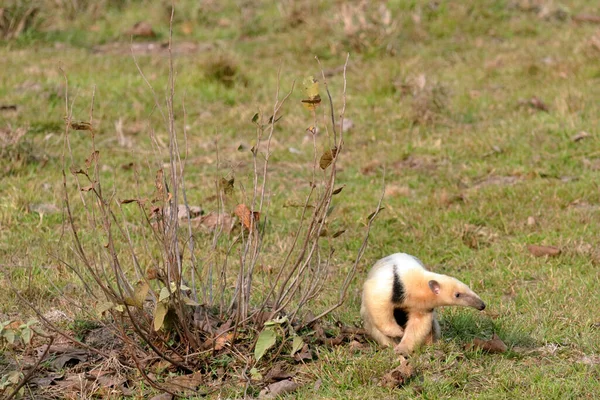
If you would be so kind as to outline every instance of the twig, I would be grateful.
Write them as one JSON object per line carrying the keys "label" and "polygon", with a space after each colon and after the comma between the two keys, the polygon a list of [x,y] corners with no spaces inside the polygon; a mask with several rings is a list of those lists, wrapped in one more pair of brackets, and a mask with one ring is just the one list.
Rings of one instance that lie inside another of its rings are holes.
{"label": "twig", "polygon": [[[46,336],[49,340],[49,341],[45,350],[41,356],[34,365],[29,371],[23,378],[13,391],[5,400],[10,400],[14,398],[18,393],[23,386],[27,384],[27,383],[33,376],[37,369],[41,363],[47,356],[51,346],[55,340],[55,336]],[[39,334],[41,333],[35,332]]]}

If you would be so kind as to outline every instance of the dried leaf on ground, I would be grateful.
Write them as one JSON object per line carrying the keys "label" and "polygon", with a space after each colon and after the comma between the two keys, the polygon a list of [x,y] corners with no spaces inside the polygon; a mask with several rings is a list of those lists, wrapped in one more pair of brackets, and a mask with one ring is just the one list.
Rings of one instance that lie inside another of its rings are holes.
{"label": "dried leaf on ground", "polygon": [[294,374],[290,372],[285,370],[285,362],[279,362],[272,367],[266,374],[264,378],[264,382],[275,382],[283,380],[293,378]]}
{"label": "dried leaf on ground", "polygon": [[527,219],[527,225],[530,226],[534,226],[536,225],[536,221],[534,217],[533,216],[529,216]]}
{"label": "dried leaf on ground", "polygon": [[188,207],[189,207],[189,217],[192,219],[202,215],[204,212],[202,208],[200,206],[186,206],[185,204],[182,204],[178,205],[178,219],[183,220],[187,220],[188,216]]}
{"label": "dried leaf on ground", "polygon": [[234,223],[234,219],[231,215],[223,213],[220,214],[213,212],[208,213],[208,214],[194,218],[191,221],[193,227],[197,228],[201,228],[209,232],[213,232],[216,228],[221,227],[225,232],[229,232],[233,229]]}
{"label": "dried leaf on ground", "polygon": [[126,31],[126,34],[139,37],[155,37],[156,35],[151,26],[147,21],[141,21],[136,23],[133,27]]}
{"label": "dried leaf on ground", "polygon": [[290,393],[296,390],[299,386],[301,385],[289,379],[285,380],[282,380],[271,384],[264,388],[260,393],[258,399],[272,399],[282,395]]}
{"label": "dried leaf on ground", "polygon": [[550,112],[548,107],[541,99],[536,96],[534,96],[528,100],[523,99],[519,100],[519,105],[522,106],[528,106],[533,109],[546,112]]}
{"label": "dried leaf on ground", "polygon": [[61,211],[59,207],[54,204],[48,203],[39,203],[35,204],[29,204],[28,208],[30,212],[34,212],[40,214],[53,214],[57,213]]}
{"label": "dried leaf on ground", "polygon": [[397,388],[402,386],[408,382],[415,374],[414,368],[412,366],[404,357],[400,356],[401,364],[383,376],[381,382],[382,386],[389,388]]}
{"label": "dried leaf on ground", "polygon": [[101,387],[109,387],[116,388],[126,383],[127,382],[127,378],[120,374],[114,371],[99,369],[89,371],[86,377],[94,380],[98,382]]}
{"label": "dried leaf on ground", "polygon": [[600,17],[599,15],[587,14],[578,14],[572,16],[572,20],[579,23],[583,22],[585,23],[600,24]]}
{"label": "dried leaf on ground", "polygon": [[233,340],[233,336],[234,336],[233,332],[229,332],[219,335],[215,341],[215,345],[214,349],[218,351],[222,349]]}
{"label": "dried leaf on ground", "polygon": [[528,245],[527,247],[529,252],[536,257],[551,256],[551,257],[560,255],[562,250],[557,247],[553,246],[532,245]]}
{"label": "dried leaf on ground", "polygon": [[[53,361],[49,363],[50,368],[55,371],[59,371],[65,368],[71,367],[81,362],[87,361],[88,357],[87,351],[75,348],[71,348],[69,349],[64,349],[60,355],[56,357]],[[52,355],[52,347],[50,352]]]}
{"label": "dried leaf on ground", "polygon": [[497,334],[494,334],[490,340],[484,340],[479,338],[475,338],[472,343],[466,347],[473,349],[479,348],[486,352],[495,354],[499,353],[503,353],[507,351],[507,347],[505,343],[499,338]]}
{"label": "dried leaf on ground", "polygon": [[575,135],[571,137],[571,141],[576,142],[580,141],[591,136],[592,135],[585,131],[581,131]]}
{"label": "dried leaf on ground", "polygon": [[298,352],[293,355],[294,359],[299,362],[304,361],[311,361],[313,358],[313,354],[308,344],[304,344],[301,351]]}
{"label": "dried leaf on ground", "polygon": [[149,400],[172,400],[174,396],[169,393],[163,393],[158,395],[157,395],[150,398]]}
{"label": "dried leaf on ground", "polygon": [[191,374],[185,375],[181,375],[170,378],[166,380],[164,384],[166,388],[174,392],[191,391],[196,390],[203,382],[203,374],[200,370]]}

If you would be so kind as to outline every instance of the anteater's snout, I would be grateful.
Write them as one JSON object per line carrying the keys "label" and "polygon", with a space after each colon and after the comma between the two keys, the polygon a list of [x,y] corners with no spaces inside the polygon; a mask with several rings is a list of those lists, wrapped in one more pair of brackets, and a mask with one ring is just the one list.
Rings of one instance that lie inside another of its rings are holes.
{"label": "anteater's snout", "polygon": [[481,311],[485,309],[486,307],[485,303],[481,301],[481,302],[477,307],[477,309]]}

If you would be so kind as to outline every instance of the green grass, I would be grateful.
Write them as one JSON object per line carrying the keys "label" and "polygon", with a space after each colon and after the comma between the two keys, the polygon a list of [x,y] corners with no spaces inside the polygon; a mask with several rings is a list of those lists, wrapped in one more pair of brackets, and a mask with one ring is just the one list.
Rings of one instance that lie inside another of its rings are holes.
{"label": "green grass", "polygon": [[[374,4],[365,11],[367,24],[352,34],[345,33],[340,2],[286,4],[280,8],[265,1],[239,7],[233,2],[179,2],[174,25],[175,43],[195,42],[207,45],[208,50],[176,54],[178,124],[182,123],[181,102],[185,99],[189,140],[188,187],[189,202],[210,209],[214,176],[230,175],[249,188],[251,172],[249,152],[238,152],[241,143],[250,148],[255,135],[251,120],[255,112],[271,110],[280,65],[282,91],[319,70],[313,56],[318,55],[326,70],[341,66],[350,51],[346,117],[354,122],[346,137],[337,183],[346,185],[331,216],[347,232],[336,240],[335,271],[328,294],[318,305],[334,302],[339,282],[360,244],[364,223],[379,198],[383,165],[388,186],[404,189],[385,198],[385,209],[375,225],[370,243],[345,305],[334,315],[347,324],[359,324],[360,286],[372,262],[397,250],[416,255],[435,270],[467,281],[489,306],[484,313],[453,309],[441,310],[443,342],[424,349],[413,359],[419,375],[400,390],[380,388],[376,379],[398,364],[391,351],[372,347],[356,353],[346,348],[318,349],[319,359],[302,367],[299,376],[306,384],[292,398],[595,398],[600,391],[599,365],[583,363],[584,357],[600,355],[597,307],[600,278],[600,151],[600,52],[590,41],[599,26],[573,23],[567,15],[599,12],[596,1],[575,1],[545,4],[550,12],[546,18],[507,1],[455,2],[390,2],[391,24],[383,23]],[[63,289],[73,279],[55,256],[75,261],[62,234],[62,213],[41,215],[31,210],[37,204],[61,205],[61,165],[64,100],[62,68],[68,77],[74,120],[88,120],[92,90],[95,85],[95,116],[104,185],[116,185],[119,199],[134,197],[135,174],[124,166],[133,161],[141,170],[145,194],[152,191],[154,155],[149,137],[150,127],[163,139],[167,136],[159,114],[153,111],[153,99],[128,52],[129,38],[124,32],[139,20],[150,21],[160,41],[168,38],[168,14],[164,2],[130,2],[122,9],[110,7],[96,17],[84,10],[71,19],[48,20],[37,29],[0,45],[0,105],[17,104],[18,111],[0,111],[0,129],[28,128],[22,142],[0,164],[0,263],[3,267],[1,313],[24,319],[30,314],[8,291],[8,276],[31,301],[45,309],[64,307],[50,281]],[[271,233],[264,252],[275,254],[287,240],[299,211],[282,205],[301,202],[311,176],[312,144],[302,142],[312,117],[301,107],[302,90],[298,87],[283,110],[272,158]],[[165,53],[135,56],[162,101],[168,74]],[[489,337],[496,331],[510,348],[504,355],[489,355],[464,348],[475,337]],[[82,164],[92,150],[87,132],[71,133],[76,166]],[[528,243],[560,246],[563,252],[557,258],[535,258],[526,251]],[[342,82],[339,72],[327,79],[339,108]],[[220,81],[219,59],[233,66],[233,80]],[[119,119],[132,148],[119,145],[114,127]],[[535,95],[549,107],[547,114],[526,104]],[[486,228],[483,234],[470,241],[465,224]],[[99,45],[120,42],[124,53],[104,52]],[[446,92],[442,106],[435,106],[435,90]],[[570,138],[582,130],[592,135],[576,143]],[[216,171],[215,143],[219,142],[221,171]],[[426,78],[423,91],[415,86],[421,74]],[[526,223],[530,215],[537,221],[532,227]]]}

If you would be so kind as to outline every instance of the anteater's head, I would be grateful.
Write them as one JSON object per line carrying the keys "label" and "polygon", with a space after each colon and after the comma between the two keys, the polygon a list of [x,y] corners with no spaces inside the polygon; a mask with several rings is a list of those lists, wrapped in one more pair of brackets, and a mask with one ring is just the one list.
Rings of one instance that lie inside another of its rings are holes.
{"label": "anteater's head", "polygon": [[436,297],[439,306],[461,306],[472,307],[482,311],[485,307],[485,304],[476,293],[472,291],[469,287],[457,279],[443,275],[438,279],[429,280],[428,284],[430,289]]}

